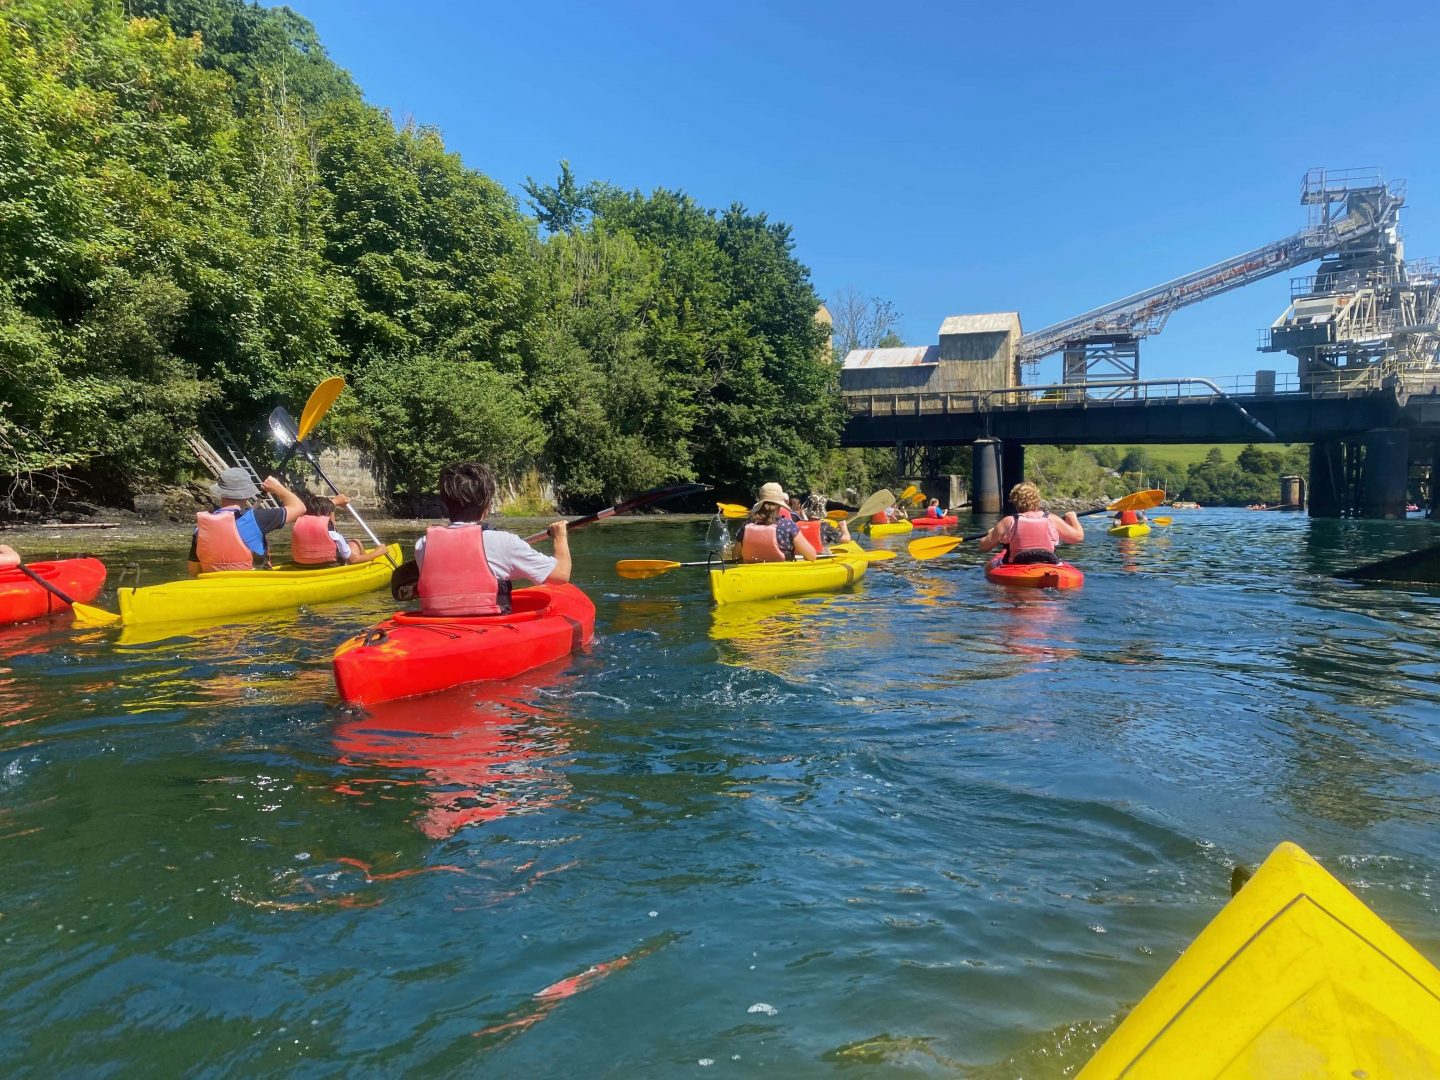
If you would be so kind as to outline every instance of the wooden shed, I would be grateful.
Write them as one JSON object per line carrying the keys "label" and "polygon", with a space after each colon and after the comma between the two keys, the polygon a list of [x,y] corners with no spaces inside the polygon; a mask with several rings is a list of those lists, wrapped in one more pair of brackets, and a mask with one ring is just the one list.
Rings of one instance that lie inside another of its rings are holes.
{"label": "wooden shed", "polygon": [[854,350],[844,358],[841,375],[841,390],[864,393],[886,392],[955,393],[1018,386],[1020,375],[1016,346],[1022,332],[1019,314],[1010,312],[949,316],[940,326],[938,345]]}

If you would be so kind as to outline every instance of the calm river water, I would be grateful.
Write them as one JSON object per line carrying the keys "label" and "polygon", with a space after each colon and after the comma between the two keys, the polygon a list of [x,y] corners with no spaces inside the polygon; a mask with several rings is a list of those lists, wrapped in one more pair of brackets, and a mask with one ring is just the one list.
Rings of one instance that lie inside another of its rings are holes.
{"label": "calm river water", "polygon": [[[351,715],[338,708],[327,661],[335,645],[389,608],[384,595],[256,622],[145,640],[57,625],[0,630],[0,1070],[4,1075],[439,1075],[533,1076],[890,1075],[1052,1078],[1071,1073],[1226,900],[1231,865],[1257,862],[1283,838],[1302,844],[1433,960],[1440,957],[1440,590],[1344,585],[1326,574],[1437,540],[1430,523],[1309,521],[1304,516],[1203,509],[1142,540],[1113,541],[1095,517],[1075,558],[1089,577],[1076,594],[1018,595],[985,583],[973,544],[939,561],[877,563],[853,594],[714,610],[699,570],[624,582],[611,569],[621,556],[703,557],[703,522],[644,520],[576,533],[577,578],[598,603],[597,640],[587,656],[516,680]],[[181,569],[173,552],[137,547],[106,552],[112,566],[138,560],[152,583]],[[39,534],[24,543],[32,559],[60,544]]]}

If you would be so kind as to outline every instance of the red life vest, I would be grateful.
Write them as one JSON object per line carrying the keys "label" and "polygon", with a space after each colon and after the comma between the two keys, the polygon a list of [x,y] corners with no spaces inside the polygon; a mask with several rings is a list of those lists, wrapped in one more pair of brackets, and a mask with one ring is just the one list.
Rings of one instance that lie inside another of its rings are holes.
{"label": "red life vest", "polygon": [[928,517],[937,519],[943,516],[939,507],[932,506],[927,509],[926,513]]}
{"label": "red life vest", "polygon": [[292,560],[299,565],[314,566],[334,565],[340,560],[336,542],[329,536],[330,518],[306,513],[294,522],[291,544]]}
{"label": "red life vest", "polygon": [[764,526],[753,524],[747,524],[742,531],[741,550],[742,562],[762,562],[785,561],[786,557],[778,543],[775,524]]}
{"label": "red life vest", "polygon": [[823,549],[822,531],[822,522],[815,520],[795,521],[799,531],[810,543],[817,553]]}
{"label": "red life vest", "polygon": [[1057,533],[1046,510],[1026,512],[1015,516],[1012,527],[1006,541],[1007,561],[1012,561],[1019,553],[1027,551],[1047,551],[1051,553],[1055,551],[1057,540]]}
{"label": "red life vest", "polygon": [[490,568],[486,558],[482,527],[477,524],[454,528],[434,526],[427,530],[422,564],[417,589],[422,614],[429,616],[465,616],[503,614],[500,583]]}
{"label": "red life vest", "polygon": [[871,524],[885,524],[890,523],[890,519],[888,515],[884,510],[873,515],[871,519]]}
{"label": "red life vest", "polygon": [[1120,512],[1118,524],[1123,525],[1131,525],[1139,523],[1139,515],[1133,510],[1125,510]]}
{"label": "red life vest", "polygon": [[[265,554],[263,537],[250,510],[239,512],[229,509],[196,513],[196,560],[202,572],[255,570],[255,558]],[[247,531],[252,534],[250,542],[242,535],[238,519],[248,515]]]}

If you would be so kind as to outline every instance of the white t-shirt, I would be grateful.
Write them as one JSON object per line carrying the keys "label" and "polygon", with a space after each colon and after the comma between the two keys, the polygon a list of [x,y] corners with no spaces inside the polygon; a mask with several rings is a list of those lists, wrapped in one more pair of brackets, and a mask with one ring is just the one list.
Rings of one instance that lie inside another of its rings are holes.
{"label": "white t-shirt", "polygon": [[[499,582],[522,578],[537,584],[543,583],[555,569],[557,560],[534,549],[523,539],[514,534],[494,529],[486,530],[483,542],[488,566]],[[423,569],[423,557],[425,537],[416,540],[415,552],[417,564]],[[446,527],[453,529],[479,527],[478,523],[455,523]]]}

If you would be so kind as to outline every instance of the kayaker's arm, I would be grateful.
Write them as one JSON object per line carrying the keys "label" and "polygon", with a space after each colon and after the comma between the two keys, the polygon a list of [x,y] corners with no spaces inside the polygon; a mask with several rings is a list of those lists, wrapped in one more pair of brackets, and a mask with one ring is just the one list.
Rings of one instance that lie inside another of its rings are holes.
{"label": "kayaker's arm", "polygon": [[551,524],[547,530],[553,541],[555,567],[543,584],[559,584],[569,582],[572,568],[572,560],[568,542],[568,523],[562,519]]}
{"label": "kayaker's arm", "polygon": [[1007,516],[1001,518],[992,529],[981,538],[978,544],[979,551],[988,552],[1003,542],[1008,533],[1008,529],[1002,532],[1002,527],[1012,519]]}
{"label": "kayaker's arm", "polygon": [[1084,530],[1079,521],[1075,512],[1069,511],[1062,518],[1052,515],[1060,542],[1071,544],[1078,544],[1083,542],[1085,538]]}
{"label": "kayaker's arm", "polygon": [[0,544],[0,568],[6,568],[18,566],[21,561],[19,554],[12,548],[7,545]]}
{"label": "kayaker's arm", "polygon": [[794,552],[806,561],[814,561],[817,554],[814,547],[803,534],[797,533],[793,540]]}
{"label": "kayaker's arm", "polygon": [[290,524],[307,512],[303,500],[292,492],[279,480],[273,476],[268,476],[262,483],[262,489],[276,497],[281,502],[281,508],[286,512],[286,524]]}

